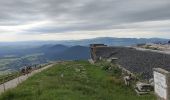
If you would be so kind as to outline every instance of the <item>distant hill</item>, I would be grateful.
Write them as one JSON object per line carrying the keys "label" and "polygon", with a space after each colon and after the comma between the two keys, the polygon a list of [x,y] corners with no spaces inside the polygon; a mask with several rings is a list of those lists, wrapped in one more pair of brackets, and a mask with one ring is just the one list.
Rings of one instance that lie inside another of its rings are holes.
{"label": "distant hill", "polygon": [[59,44],[70,45],[78,45],[89,46],[87,45],[95,43],[102,44],[106,44],[112,46],[130,46],[143,43],[156,43],[158,42],[163,43],[167,43],[168,41],[168,39],[154,38],[147,39],[145,38],[119,38],[107,37],[103,37],[101,38],[87,39],[75,41],[64,41]]}
{"label": "distant hill", "polygon": [[70,47],[68,47],[63,45],[57,44],[58,45],[54,45],[50,46],[52,45],[48,46],[46,44],[46,47],[43,46],[39,48],[42,48],[40,49],[43,53],[51,55],[50,54],[54,55],[52,54],[54,54],[62,52],[67,49]]}
{"label": "distant hill", "polygon": [[57,58],[60,58],[66,60],[64,59],[69,60],[81,60],[79,59],[83,60],[81,59],[86,59],[86,60],[90,58],[90,51],[88,47],[80,46],[74,46],[72,47],[71,47],[65,50],[59,54]]}
{"label": "distant hill", "polygon": [[[70,47],[58,44],[53,45],[49,44],[50,45],[45,45],[34,48],[22,49],[16,49],[11,52],[5,51],[7,52],[2,55],[0,55],[0,63],[1,61],[0,68],[0,73],[5,71],[6,70],[17,70],[22,67],[26,65],[32,65],[46,63],[49,61],[66,60],[86,60],[90,58],[90,54],[89,47],[81,46],[72,46]],[[12,51],[11,49],[10,51]]]}
{"label": "distant hill", "polygon": [[45,45],[49,45],[49,44],[51,45],[60,44],[68,46],[77,46],[75,45],[88,46],[89,44],[96,43],[101,43],[113,46],[127,46],[139,44],[144,43],[154,43],[152,42],[156,43],[160,42],[164,43],[168,43],[169,39],[155,38],[122,38],[106,37],[102,37],[100,38],[87,39],[77,40],[71,40],[55,41],[33,41],[17,42],[0,42],[0,48],[5,46],[12,47],[22,48],[35,47]]}
{"label": "distant hill", "polygon": [[75,60],[86,59],[90,58],[89,44],[95,43],[99,43],[106,44],[112,46],[129,46],[144,43],[168,43],[169,40],[167,39],[153,38],[149,39],[141,38],[140,39],[134,38],[118,38],[108,37],[105,37],[101,38],[97,38],[80,40],[60,41],[39,41],[15,42],[11,42],[7,43],[7,42],[2,43],[1,41],[0,46],[0,71],[4,71],[4,69],[8,69],[13,68],[13,69],[21,67],[24,65],[38,64],[43,63],[50,61],[61,60]]}
{"label": "distant hill", "polygon": [[77,46],[69,47],[63,46],[59,45],[61,46],[54,46],[49,49],[50,50],[45,52],[45,57],[49,58],[51,60],[77,60],[84,59],[88,59],[90,56],[89,57],[90,53],[89,48],[84,46]]}

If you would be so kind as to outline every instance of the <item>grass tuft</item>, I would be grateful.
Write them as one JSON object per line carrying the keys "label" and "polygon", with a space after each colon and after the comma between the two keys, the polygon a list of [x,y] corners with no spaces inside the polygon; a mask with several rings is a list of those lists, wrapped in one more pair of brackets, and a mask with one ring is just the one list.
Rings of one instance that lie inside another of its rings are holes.
{"label": "grass tuft", "polygon": [[73,62],[64,62],[56,65],[31,77],[16,88],[15,88],[4,93],[0,96],[0,100],[156,100],[154,96],[153,95],[137,96],[135,92],[131,88],[124,86],[119,76],[119,70],[117,69],[113,69],[109,71],[104,68],[104,69],[98,65],[92,65],[90,64],[86,61],[75,61]]}

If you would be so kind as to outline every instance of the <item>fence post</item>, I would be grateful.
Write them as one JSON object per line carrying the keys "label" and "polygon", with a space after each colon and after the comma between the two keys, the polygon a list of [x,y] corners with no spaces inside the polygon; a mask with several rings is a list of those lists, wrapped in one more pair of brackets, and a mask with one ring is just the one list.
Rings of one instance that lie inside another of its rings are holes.
{"label": "fence post", "polygon": [[4,93],[6,89],[5,88],[5,77],[3,77],[3,85]]}
{"label": "fence post", "polygon": [[20,82],[19,77],[20,77],[19,73],[20,75],[20,72],[18,72],[18,85]]}

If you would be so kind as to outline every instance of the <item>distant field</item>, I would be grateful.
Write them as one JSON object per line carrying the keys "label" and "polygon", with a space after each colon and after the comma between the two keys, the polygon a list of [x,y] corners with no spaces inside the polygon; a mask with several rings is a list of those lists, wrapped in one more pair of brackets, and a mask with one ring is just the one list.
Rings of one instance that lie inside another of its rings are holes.
{"label": "distant field", "polygon": [[100,65],[92,65],[85,61],[77,61],[75,62],[66,62],[59,64],[58,64],[51,68],[35,75],[35,76],[31,77],[16,88],[8,91],[4,93],[0,96],[0,100],[155,100],[155,98],[153,95],[137,96],[135,92],[131,88],[124,86],[122,82],[119,77],[120,76],[116,69],[113,69],[112,72],[108,72],[104,70],[105,69],[98,66]]}
{"label": "distant field", "polygon": [[0,59],[0,75],[6,74],[11,72],[13,70],[17,70],[22,67],[26,65],[39,64],[43,63],[44,62],[45,64],[46,60],[44,57],[40,57],[44,55],[41,53],[35,53],[37,54],[24,55],[26,56],[18,57],[14,57],[10,55],[9,56],[7,55],[3,58]]}

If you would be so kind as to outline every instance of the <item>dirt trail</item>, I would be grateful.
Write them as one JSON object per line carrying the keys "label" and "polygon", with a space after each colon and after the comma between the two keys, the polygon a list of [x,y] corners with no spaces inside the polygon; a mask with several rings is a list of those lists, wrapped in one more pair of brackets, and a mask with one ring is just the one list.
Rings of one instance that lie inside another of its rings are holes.
{"label": "dirt trail", "polygon": [[163,51],[157,50],[146,49],[144,48],[133,47],[134,49],[142,51],[149,51],[159,53],[166,54],[170,54],[170,51],[168,50]]}
{"label": "dirt trail", "polygon": [[52,67],[55,63],[48,65],[39,69],[35,70],[28,74],[20,76],[14,79],[7,82],[5,82],[5,83],[0,85],[0,94],[9,89],[11,89],[17,87],[17,85],[21,83],[27,79],[28,78],[34,75],[35,74],[40,72],[48,68]]}

